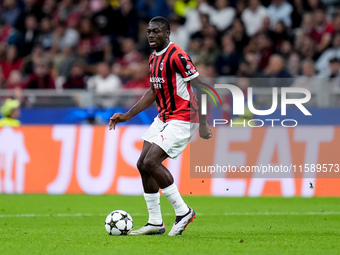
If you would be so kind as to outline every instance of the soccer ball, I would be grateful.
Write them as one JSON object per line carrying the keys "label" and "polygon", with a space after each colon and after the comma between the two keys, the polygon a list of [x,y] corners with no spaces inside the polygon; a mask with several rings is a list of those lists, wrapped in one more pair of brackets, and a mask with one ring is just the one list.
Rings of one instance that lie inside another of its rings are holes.
{"label": "soccer ball", "polygon": [[106,217],[105,222],[105,228],[109,235],[119,236],[120,235],[126,235],[132,230],[133,226],[133,220],[129,213],[126,212],[122,210],[116,210],[114,211],[113,211]]}

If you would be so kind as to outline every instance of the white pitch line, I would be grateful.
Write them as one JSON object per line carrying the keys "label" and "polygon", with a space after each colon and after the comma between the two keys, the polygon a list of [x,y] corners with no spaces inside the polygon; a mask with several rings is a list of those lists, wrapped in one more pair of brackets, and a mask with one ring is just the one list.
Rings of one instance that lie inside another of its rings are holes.
{"label": "white pitch line", "polygon": [[[283,215],[281,216],[295,215],[299,216],[300,215],[340,215],[340,212],[330,211],[328,212],[229,212],[220,214],[210,213],[212,214],[197,213],[198,216],[272,216]],[[38,217],[36,218],[43,217],[75,217],[98,216],[105,216],[108,214],[78,213],[70,213],[48,214],[35,214],[31,213],[33,214],[0,214],[0,218],[4,218],[27,217]],[[144,213],[133,213],[132,216],[148,216],[148,214]],[[174,216],[174,213],[164,213],[161,215],[166,216]]]}

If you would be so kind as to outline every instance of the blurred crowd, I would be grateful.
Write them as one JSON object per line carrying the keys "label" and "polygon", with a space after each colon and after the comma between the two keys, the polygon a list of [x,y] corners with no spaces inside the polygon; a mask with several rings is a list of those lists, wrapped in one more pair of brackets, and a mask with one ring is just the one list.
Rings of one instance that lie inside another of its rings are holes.
{"label": "blurred crowd", "polygon": [[[119,88],[149,88],[148,67],[148,59],[150,51],[146,38],[147,23],[152,17],[160,15],[168,18],[171,24],[171,40],[189,53],[202,76],[213,79],[222,76],[229,76],[259,78],[287,78],[298,77],[313,78],[320,77],[329,79],[339,77],[340,63],[340,8],[338,0],[172,0],[10,0],[2,0],[0,7],[0,88],[17,90],[24,89],[86,89],[104,95],[112,93]],[[307,87],[313,83],[302,80],[293,86]],[[290,86],[293,84],[284,84],[281,86]]]}

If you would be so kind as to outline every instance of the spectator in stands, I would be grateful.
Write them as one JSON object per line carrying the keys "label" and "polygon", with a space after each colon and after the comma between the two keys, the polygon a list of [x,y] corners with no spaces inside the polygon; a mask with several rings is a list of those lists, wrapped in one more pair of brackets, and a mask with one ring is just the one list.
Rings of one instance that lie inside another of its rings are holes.
{"label": "spectator in stands", "polygon": [[302,59],[316,60],[315,59],[317,55],[316,52],[316,47],[315,43],[311,37],[307,35],[304,35],[302,39],[301,43],[298,48],[297,46],[296,48]]}
{"label": "spectator in stands", "polygon": [[21,85],[23,81],[22,75],[20,71],[18,70],[12,70],[7,81],[7,89],[13,89],[20,88]]}
{"label": "spectator in stands", "polygon": [[340,73],[339,74],[340,68],[340,59],[335,57],[334,57],[329,60],[329,72],[327,76],[327,77],[331,79],[340,77],[339,75]]}
{"label": "spectator in stands", "polygon": [[260,74],[258,68],[259,58],[257,54],[252,52],[249,52],[244,55],[244,60],[245,60],[247,64],[246,66],[247,70],[242,70],[245,71],[245,77],[256,77],[260,76]]}
{"label": "spectator in stands", "polygon": [[324,4],[321,2],[324,0],[309,0],[305,1],[302,1],[303,7],[304,10],[307,11],[315,11],[315,10],[320,8],[324,8]]}
{"label": "spectator in stands", "polygon": [[[251,64],[247,59],[247,54],[245,57],[241,59],[239,63],[239,67],[236,76],[239,77],[253,77],[254,79],[256,70],[252,69],[252,65]],[[252,53],[247,53],[250,54]]]}
{"label": "spectator in stands", "polygon": [[42,7],[42,11],[45,16],[51,18],[53,18],[55,11],[56,13],[57,7],[57,1],[55,0],[45,0],[43,3]]}
{"label": "spectator in stands", "polygon": [[247,46],[249,42],[249,38],[246,33],[244,25],[240,18],[235,18],[232,24],[232,26],[228,31],[228,33],[232,36],[233,42],[234,40],[236,50],[240,53],[242,53],[245,46],[246,47]]}
{"label": "spectator in stands", "polygon": [[340,59],[338,58],[331,58],[329,62],[329,67],[330,71],[327,77],[328,79],[328,88],[332,90],[335,89],[338,91],[340,87]]}
{"label": "spectator in stands", "polygon": [[78,12],[77,11],[76,6],[73,2],[72,0],[62,0],[58,6],[58,8],[53,17],[55,24],[56,24],[60,21],[61,21],[67,24],[69,21],[71,19],[75,17],[79,17],[80,13]]}
{"label": "spectator in stands", "polygon": [[267,12],[265,8],[260,2],[259,0],[250,0],[249,3],[249,7],[245,9],[241,16],[242,20],[245,25],[246,31],[248,36],[252,36],[256,34],[260,29],[262,26],[264,18],[268,16]]}
{"label": "spectator in stands", "polygon": [[214,65],[197,65],[196,64],[197,70],[200,74],[201,77],[205,77],[203,78],[209,81],[208,82],[211,84],[215,84],[216,72]]}
{"label": "spectator in stands", "polygon": [[215,63],[215,67],[218,74],[219,75],[235,75],[237,71],[239,62],[242,56],[239,52],[236,51],[234,42],[233,41],[231,36],[227,34],[225,34],[222,38],[222,50]]}
{"label": "spectator in stands", "polygon": [[79,36],[78,32],[73,29],[69,28],[67,28],[66,23],[62,21],[59,21],[57,26],[53,34],[53,45],[51,51],[52,54],[61,53],[66,53],[66,56],[72,49],[72,48],[76,46],[78,42],[79,38]]}
{"label": "spectator in stands", "polygon": [[229,1],[227,0],[216,0],[215,2],[215,6],[213,7],[207,4],[203,5],[200,6],[199,11],[208,15],[209,15],[209,19],[211,24],[215,26],[219,31],[223,31],[230,27],[234,19],[236,13],[235,12],[234,8],[229,6]]}
{"label": "spectator in stands", "polygon": [[289,56],[290,56],[293,51],[293,46],[291,42],[292,41],[287,40],[283,40],[280,47],[277,51],[278,54],[282,55],[282,57],[286,60],[287,60]]}
{"label": "spectator in stands", "polygon": [[247,5],[247,1],[245,0],[237,0],[236,3],[235,9],[236,11],[236,17],[241,18],[241,16],[244,10],[246,9]]}
{"label": "spectator in stands", "polygon": [[310,13],[304,13],[303,16],[301,25],[299,28],[295,29],[295,48],[300,48],[302,41],[305,35],[309,35],[314,27],[314,22],[313,15]]}
{"label": "spectator in stands", "polygon": [[324,51],[322,54],[317,60],[315,65],[317,70],[319,73],[321,75],[325,77],[326,76],[330,73],[330,67],[329,65],[330,59],[335,58],[340,58],[340,32],[338,32],[334,34],[332,42],[332,47]]}
{"label": "spectator in stands", "polygon": [[261,26],[259,30],[258,29],[258,33],[253,36],[253,37],[260,33],[262,33],[269,34],[271,30],[270,22],[270,18],[268,16],[264,18]]}
{"label": "spectator in stands", "polygon": [[51,49],[50,52],[53,57],[54,66],[57,70],[59,68],[60,64],[72,51],[72,50],[77,44],[79,40],[79,35],[77,31],[71,28],[67,28],[66,23],[62,21],[59,21],[57,26],[54,31],[53,36],[53,44]]}
{"label": "spectator in stands", "polygon": [[132,2],[132,0],[120,0],[120,11],[123,18],[124,19],[120,22],[124,22],[125,23],[121,25],[125,25],[124,31],[124,36],[131,37],[135,39],[136,40],[138,40],[138,38],[139,24],[137,11],[134,6]]}
{"label": "spectator in stands", "polygon": [[87,86],[86,85],[87,78],[85,75],[85,64],[83,61],[79,61],[75,63],[74,63],[70,71],[70,74],[63,85],[63,89],[86,89]]}
{"label": "spectator in stands", "polygon": [[311,60],[304,60],[301,65],[302,67],[302,76],[298,77],[294,80],[294,84],[293,82],[292,87],[296,87],[305,88],[311,90],[311,92],[318,92],[318,89],[320,89],[322,85],[322,81],[320,78],[316,78],[314,62]]}
{"label": "spectator in stands", "polygon": [[310,78],[315,76],[315,66],[313,61],[309,60],[304,60],[301,65],[302,67],[302,76],[309,77],[310,77]]}
{"label": "spectator in stands", "polygon": [[198,55],[196,59],[195,64],[200,65],[198,64],[209,65],[214,65],[219,54],[219,50],[216,42],[216,38],[212,36],[205,36],[203,40],[202,46]]}
{"label": "spectator in stands", "polygon": [[255,53],[256,51],[260,58],[259,63],[259,69],[262,70],[268,65],[269,58],[272,54],[274,50],[273,47],[273,43],[268,34],[264,33],[260,33],[250,41],[252,44],[256,44],[252,46],[255,48]]}
{"label": "spectator in stands", "polygon": [[184,25],[184,27],[190,36],[191,36],[196,33],[197,33],[201,30],[204,25],[202,22],[202,17],[200,16],[204,15],[205,17],[203,21],[207,23],[209,23],[209,16],[206,14],[201,13],[199,10],[201,6],[202,5],[206,5],[207,0],[198,0],[197,3],[197,5],[195,9],[189,9],[186,14]]}
{"label": "spectator in stands", "polygon": [[24,89],[55,89],[55,83],[54,79],[51,74],[51,64],[49,60],[45,58],[41,58],[35,63],[34,64],[34,71],[23,83],[21,87]]}
{"label": "spectator in stands", "polygon": [[124,30],[126,26],[125,21],[120,10],[113,9],[108,0],[100,0],[100,10],[94,14],[91,18],[92,22],[97,30],[102,35],[108,36],[112,47],[112,51],[115,56],[118,56],[120,53],[119,48],[120,50],[120,42],[121,44],[120,38],[125,34]]}
{"label": "spectator in stands", "polygon": [[181,18],[175,14],[173,15],[171,15],[169,19],[171,31],[170,37],[172,42],[179,46],[181,48],[185,51],[188,49],[189,39],[189,35],[184,27],[184,26],[181,25]]}
{"label": "spectator in stands", "polygon": [[131,66],[132,76],[130,80],[126,83],[124,84],[123,88],[126,89],[130,89],[137,88],[146,89],[150,87],[148,64],[146,61],[142,61],[144,62],[137,63],[133,63]]}
{"label": "spectator in stands", "polygon": [[[203,23],[202,21],[203,27],[202,25],[202,30],[197,34],[199,34],[204,37],[208,36],[215,37],[218,42],[219,40],[220,34],[216,27],[208,22],[207,23]],[[201,16],[204,17],[204,15]]]}
{"label": "spectator in stands", "polygon": [[36,22],[40,22],[40,21],[44,15],[41,9],[41,5],[40,7],[37,3],[37,0],[24,0],[24,7],[19,18],[16,23],[15,27],[22,33],[25,33],[27,29],[27,22],[26,20],[28,16],[34,16],[36,20]]}
{"label": "spectator in stands", "polygon": [[315,10],[314,14],[315,20],[315,25],[311,32],[309,34],[316,44],[316,49],[318,53],[320,53],[328,47],[330,42],[331,42],[332,34],[335,30],[333,24],[327,21],[326,16],[325,10],[320,8],[316,10]]}
{"label": "spectator in stands", "polygon": [[21,10],[19,7],[17,3],[17,0],[4,0],[3,3],[3,9],[1,13],[0,14],[1,18],[5,20],[6,24],[11,25],[9,26],[14,27],[18,20],[21,14]]}
{"label": "spectator in stands", "polygon": [[96,93],[104,95],[108,93],[113,93],[116,89],[120,88],[121,84],[119,77],[111,73],[110,68],[110,67],[106,62],[102,62],[97,65],[97,75],[96,75],[92,77],[88,80],[88,89],[91,90],[95,91]]}
{"label": "spectator in stands", "polygon": [[107,35],[112,36],[114,40],[115,39],[120,36],[124,34],[124,26],[121,26],[121,21],[122,23],[123,18],[120,12],[121,11],[115,10],[113,9],[108,0],[100,0],[100,5],[101,9],[92,16],[92,21],[94,25],[98,30],[101,35]]}
{"label": "spectator in stands", "polygon": [[118,75],[125,82],[129,79],[130,79],[132,73],[130,69],[130,65],[137,62],[137,63],[142,61],[143,57],[142,56],[138,51],[136,47],[136,43],[134,39],[132,38],[124,38],[122,41],[121,48],[123,55],[116,60],[113,66],[113,70],[114,74]]}
{"label": "spectator in stands", "polygon": [[111,61],[112,56],[111,47],[108,37],[100,35],[93,26],[89,18],[83,18],[80,22],[79,33],[80,31],[80,39],[77,47],[85,47],[88,51],[88,55],[87,62],[90,64],[95,64],[104,61]]}
{"label": "spectator in stands", "polygon": [[[147,61],[146,61],[139,63],[135,63],[131,65],[132,77],[127,83],[123,85],[124,90],[125,89],[146,89],[150,88],[150,83],[148,65]],[[124,107],[132,106],[139,100],[140,100],[141,96],[136,96],[134,97],[130,95],[125,99],[124,100]]]}
{"label": "spectator in stands", "polygon": [[13,30],[10,25],[6,24],[5,20],[0,16],[0,44],[5,45],[3,44],[7,44],[8,39],[10,35],[13,31]]}
{"label": "spectator in stands", "polygon": [[20,116],[20,101],[16,99],[7,99],[0,109],[0,114],[1,112],[2,117],[0,120],[0,127],[9,126],[13,127],[17,127],[21,124],[19,120],[18,119]]}
{"label": "spectator in stands", "polygon": [[36,45],[35,45],[32,51],[32,53],[25,57],[24,62],[22,70],[23,75],[26,77],[30,75],[34,72],[34,67],[36,62],[37,64],[43,56],[44,58],[44,50],[42,46],[38,44]]}
{"label": "spectator in stands", "polygon": [[121,87],[121,81],[117,75],[111,73],[110,68],[110,67],[107,63],[103,62],[97,65],[97,75],[93,76],[94,77],[89,78],[87,85],[89,90],[94,92],[101,97],[101,105],[105,107],[111,107],[116,104],[116,103],[118,99],[116,98],[112,99],[112,95],[113,96],[115,91]]}
{"label": "spectator in stands", "polygon": [[201,50],[203,38],[200,36],[191,36],[191,37],[189,41],[188,50],[187,52],[190,56],[194,64],[195,64],[195,66],[197,61]]}
{"label": "spectator in stands", "polygon": [[264,71],[265,73],[268,77],[285,78],[290,78],[291,76],[284,68],[284,62],[283,58],[280,55],[274,54],[270,56],[268,64]]}
{"label": "spectator in stands", "polygon": [[[286,61],[286,68],[285,68],[288,72],[290,74],[293,76],[298,76],[300,73],[301,69],[300,62],[301,62],[299,54],[296,52],[292,52],[289,56]],[[311,62],[313,61],[311,60],[310,60]]]}
{"label": "spectator in stands", "polygon": [[267,79],[267,83],[266,85],[270,87],[286,87],[291,85],[291,79],[287,79],[293,77],[285,70],[284,65],[284,61],[283,59],[280,55],[274,54],[270,56],[269,61],[267,66],[264,70],[264,74]]}
{"label": "spectator in stands", "polygon": [[9,78],[11,71],[16,70],[21,70],[23,66],[23,59],[19,57],[17,49],[15,45],[8,45],[5,49],[5,57],[4,59],[0,61],[0,75],[5,81]]}
{"label": "spectator in stands", "polygon": [[82,18],[91,18],[91,17],[93,14],[91,6],[91,0],[80,0],[77,6],[76,7],[76,12],[80,13]]}
{"label": "spectator in stands", "polygon": [[51,49],[53,44],[53,39],[52,20],[48,17],[47,16],[43,18],[40,23],[40,30],[39,39],[38,37],[39,45],[40,43],[45,51],[46,49],[46,51]]}
{"label": "spectator in stands", "polygon": [[85,69],[87,73],[95,73],[96,71],[96,67],[94,64],[90,64],[89,58],[89,54],[91,49],[89,43],[82,43],[84,44],[79,44],[78,47],[67,56],[61,62],[57,70],[58,79],[62,76],[62,80],[61,84],[59,83],[58,82],[58,86],[63,84],[66,78],[66,77],[70,75],[70,71],[75,62],[82,61],[86,63]]}
{"label": "spectator in stands", "polygon": [[138,16],[140,20],[148,22],[152,17],[159,16],[168,17],[171,12],[170,8],[167,2],[167,0],[151,0],[147,1],[143,0],[136,0],[136,1],[135,5],[137,10]]}
{"label": "spectator in stands", "polygon": [[39,34],[38,25],[36,17],[32,15],[27,15],[25,21],[25,25],[22,38],[23,39],[23,43],[21,51],[21,55],[25,57],[26,56],[30,54],[35,44],[38,43],[39,38]]}
{"label": "spectator in stands", "polygon": [[275,29],[276,24],[278,21],[282,21],[287,27],[291,27],[292,23],[291,16],[293,9],[292,5],[287,1],[285,0],[273,0],[267,9],[267,12],[270,19],[271,24],[271,28]]}
{"label": "spectator in stands", "polygon": [[340,32],[340,12],[338,15],[334,17],[333,22],[335,32]]}
{"label": "spectator in stands", "polygon": [[275,51],[277,52],[280,51],[281,46],[283,42],[283,41],[287,40],[288,41],[293,41],[293,37],[289,34],[288,30],[284,23],[282,21],[278,21],[276,24],[274,29],[271,34],[271,38],[273,42],[275,47],[274,50]]}

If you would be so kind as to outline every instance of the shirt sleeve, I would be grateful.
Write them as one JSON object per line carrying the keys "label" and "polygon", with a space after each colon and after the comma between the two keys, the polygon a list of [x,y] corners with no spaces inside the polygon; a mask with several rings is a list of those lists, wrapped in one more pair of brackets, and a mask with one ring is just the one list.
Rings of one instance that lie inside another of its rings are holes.
{"label": "shirt sleeve", "polygon": [[173,61],[172,63],[175,70],[182,76],[184,81],[189,81],[197,77],[199,74],[194,65],[192,62],[191,58],[185,53],[179,53],[174,56]]}

